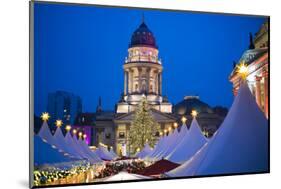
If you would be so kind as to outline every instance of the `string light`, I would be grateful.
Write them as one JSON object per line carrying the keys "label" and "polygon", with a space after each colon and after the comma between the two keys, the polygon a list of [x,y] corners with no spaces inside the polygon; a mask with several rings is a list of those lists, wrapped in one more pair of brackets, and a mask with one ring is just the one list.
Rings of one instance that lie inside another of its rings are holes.
{"label": "string light", "polygon": [[178,127],[178,123],[176,122],[173,124],[174,128],[177,128]]}
{"label": "string light", "polygon": [[168,129],[169,133],[172,129],[172,127],[169,127]]}

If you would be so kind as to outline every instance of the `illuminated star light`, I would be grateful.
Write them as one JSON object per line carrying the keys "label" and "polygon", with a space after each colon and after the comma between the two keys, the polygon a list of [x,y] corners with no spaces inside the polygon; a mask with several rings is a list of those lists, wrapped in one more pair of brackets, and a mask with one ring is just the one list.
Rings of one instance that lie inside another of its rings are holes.
{"label": "illuminated star light", "polygon": [[68,133],[71,129],[71,126],[69,125],[68,124],[65,128],[67,132],[68,130]]}
{"label": "illuminated star light", "polygon": [[47,120],[51,117],[50,116],[47,112],[43,112],[41,116],[41,119],[46,122],[47,121],[49,121]]}
{"label": "illuminated star light", "polygon": [[238,70],[239,71],[237,71],[240,76],[241,76],[244,81],[248,75],[249,71],[248,70],[248,66],[243,62],[241,63],[237,66]]}
{"label": "illuminated star light", "polygon": [[198,113],[196,110],[192,110],[191,114],[194,118],[197,117]]}
{"label": "illuminated star light", "polygon": [[187,120],[187,118],[183,116],[181,119],[182,123],[185,124]]}
{"label": "illuminated star light", "polygon": [[61,127],[63,123],[62,120],[56,120],[56,123],[55,123],[57,127]]}

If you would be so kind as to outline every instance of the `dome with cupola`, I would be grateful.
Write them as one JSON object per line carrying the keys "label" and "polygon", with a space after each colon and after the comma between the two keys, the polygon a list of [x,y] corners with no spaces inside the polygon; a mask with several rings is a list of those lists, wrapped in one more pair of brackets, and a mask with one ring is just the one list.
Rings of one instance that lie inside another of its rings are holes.
{"label": "dome with cupola", "polygon": [[133,34],[131,38],[131,43],[130,41],[129,47],[146,46],[150,47],[157,48],[155,37],[154,37],[152,32],[151,32],[143,20],[141,24],[138,28]]}

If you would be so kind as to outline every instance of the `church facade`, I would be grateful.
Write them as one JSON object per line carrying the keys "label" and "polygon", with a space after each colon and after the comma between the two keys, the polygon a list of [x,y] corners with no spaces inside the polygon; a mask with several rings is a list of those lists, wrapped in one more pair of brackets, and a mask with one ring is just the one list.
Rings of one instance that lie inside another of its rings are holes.
{"label": "church facade", "polygon": [[135,111],[140,101],[145,97],[150,107],[152,116],[157,121],[160,126],[160,132],[155,135],[167,134],[180,127],[184,121],[189,129],[192,120],[191,111],[195,110],[199,113],[197,119],[201,127],[202,132],[207,136],[211,136],[218,129],[226,114],[226,113],[221,114],[209,105],[199,100],[199,97],[185,97],[183,101],[179,102],[173,106],[168,100],[162,92],[163,78],[162,80],[163,64],[159,57],[159,52],[155,37],[143,20],[138,28],[132,34],[128,49],[128,54],[123,65],[124,81],[124,87],[119,102],[117,102],[114,111],[107,111],[102,108],[102,102],[100,97],[96,112],[90,112],[82,113],[77,116],[73,127],[86,133],[88,137],[87,141],[90,146],[97,146],[101,144],[113,148],[118,155],[129,155],[132,153],[130,148],[129,139],[130,128],[134,117]]}
{"label": "church facade", "polygon": [[[250,42],[249,49],[244,52],[240,59],[238,63],[243,63],[247,65],[248,69],[247,83],[260,108],[268,119],[268,102],[269,94],[268,89],[269,81],[268,77],[269,69],[269,54],[268,50],[269,46],[268,37],[268,30],[269,32],[268,22],[265,22],[261,27],[254,37],[254,38],[250,34]],[[240,77],[237,73],[237,67],[235,66],[232,72],[229,77],[230,82],[232,82],[233,86],[233,93],[236,97],[240,84]]]}
{"label": "church facade", "polygon": [[117,104],[116,109],[116,114],[114,120],[116,128],[116,133],[115,137],[116,141],[116,152],[119,154],[126,154],[130,153],[130,146],[128,142],[130,126],[133,119],[134,112],[137,106],[140,102],[142,98],[146,98],[152,110],[152,115],[156,121],[160,124],[161,130],[172,128],[173,124],[177,121],[177,117],[172,112],[172,105],[162,94],[162,74],[163,68],[161,60],[159,58],[159,53],[155,38],[153,34],[143,20],[139,27],[133,32],[128,50],[128,57],[126,57],[123,67],[124,73],[124,90],[120,100]]}

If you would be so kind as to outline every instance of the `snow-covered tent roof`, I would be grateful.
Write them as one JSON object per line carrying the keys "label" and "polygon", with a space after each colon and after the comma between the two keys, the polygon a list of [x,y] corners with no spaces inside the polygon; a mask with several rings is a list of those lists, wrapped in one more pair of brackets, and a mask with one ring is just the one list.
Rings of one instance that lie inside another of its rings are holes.
{"label": "snow-covered tent roof", "polygon": [[150,153],[152,152],[152,150],[150,146],[148,146],[150,145],[146,143],[144,147],[141,151],[136,154],[136,157],[140,158],[144,158],[146,156]]}
{"label": "snow-covered tent roof", "polygon": [[44,164],[68,162],[76,160],[78,160],[74,158],[71,158],[67,155],[61,152],[59,152],[57,148],[46,142],[40,137],[36,135],[34,137],[34,161],[35,165],[42,165]]}
{"label": "snow-covered tent roof", "polygon": [[127,172],[122,172],[124,171],[118,173],[118,174],[111,176],[103,181],[119,181],[134,180],[147,179],[151,179],[151,177],[144,176],[135,174],[131,174]]}
{"label": "snow-covered tent roof", "polygon": [[101,159],[106,160],[112,160],[116,157],[113,157],[113,156],[105,147],[100,145],[96,151],[95,151],[96,153]]}
{"label": "snow-covered tent roof", "polygon": [[176,146],[173,150],[165,159],[167,159],[173,162],[181,164],[183,163],[192,157],[207,141],[207,140],[203,134],[202,133],[196,118],[195,117],[192,121],[188,134],[186,135],[180,143],[180,144]]}
{"label": "snow-covered tent roof", "polygon": [[259,172],[268,171],[269,167],[268,166],[269,157],[268,150],[268,122],[263,113],[259,108],[246,83],[242,83],[235,99],[224,121],[219,129],[208,143],[189,160],[177,168],[167,173],[168,176],[186,176],[201,175],[224,174]]}

